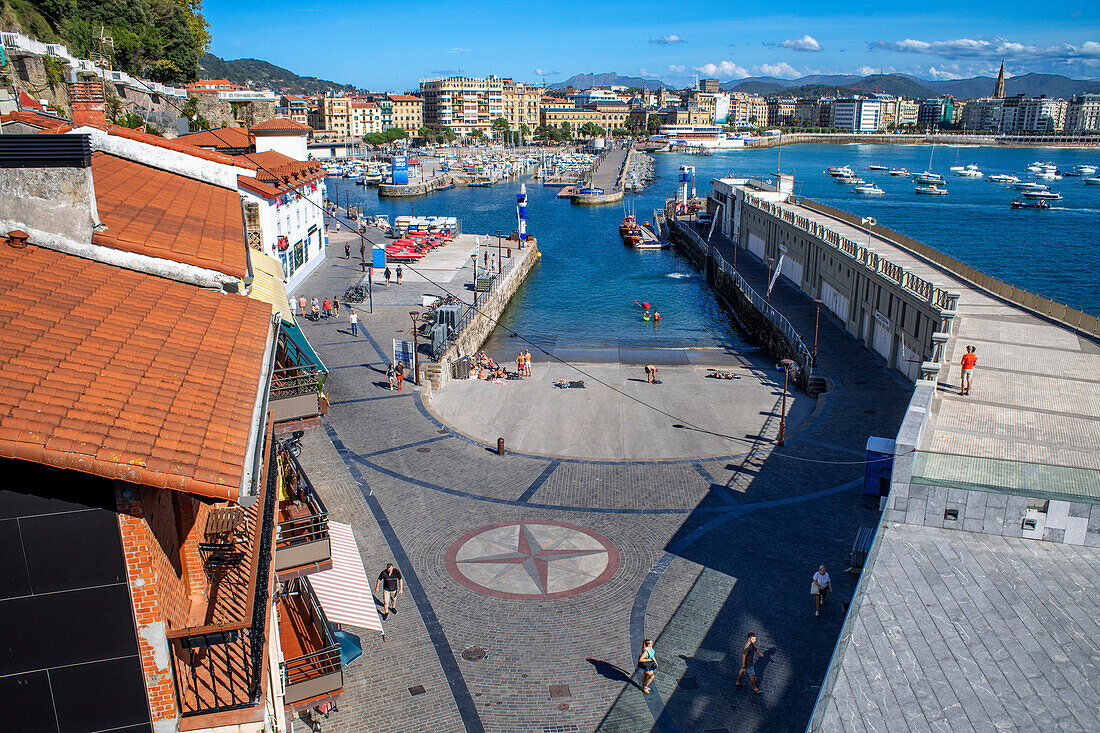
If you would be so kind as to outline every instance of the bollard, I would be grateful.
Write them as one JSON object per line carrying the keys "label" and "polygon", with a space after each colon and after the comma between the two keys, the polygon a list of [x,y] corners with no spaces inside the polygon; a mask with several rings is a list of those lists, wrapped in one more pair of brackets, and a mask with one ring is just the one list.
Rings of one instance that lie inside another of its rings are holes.
{"label": "bollard", "polygon": [[507,257],[511,258],[512,256],[512,249],[513,248],[509,247],[507,249]]}
{"label": "bollard", "polygon": [[503,456],[505,451],[504,442],[504,438],[500,437],[497,441],[497,455]]}

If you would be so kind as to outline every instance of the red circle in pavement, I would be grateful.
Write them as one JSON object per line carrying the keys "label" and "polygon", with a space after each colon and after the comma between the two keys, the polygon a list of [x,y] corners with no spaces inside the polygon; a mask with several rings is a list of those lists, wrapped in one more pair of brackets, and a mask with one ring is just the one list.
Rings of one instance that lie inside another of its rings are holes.
{"label": "red circle in pavement", "polygon": [[614,575],[620,564],[620,555],[616,546],[603,535],[578,525],[548,520],[516,520],[484,526],[470,531],[450,545],[445,556],[445,568],[458,583],[477,593],[494,597],[518,600],[549,600],[575,596],[602,585]]}

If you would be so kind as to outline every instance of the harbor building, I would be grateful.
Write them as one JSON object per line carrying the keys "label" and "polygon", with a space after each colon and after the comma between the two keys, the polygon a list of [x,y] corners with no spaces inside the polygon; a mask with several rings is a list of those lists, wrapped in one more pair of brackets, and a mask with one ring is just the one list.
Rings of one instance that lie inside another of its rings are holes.
{"label": "harbor building", "polygon": [[392,106],[391,118],[388,122],[383,118],[384,127],[401,129],[413,136],[418,135],[421,128],[424,124],[423,110],[424,100],[417,96],[408,94],[388,94],[387,97]]}
{"label": "harbor building", "polygon": [[956,100],[952,97],[946,95],[937,98],[922,100],[918,109],[917,124],[929,127],[953,124],[955,120],[954,113]]}
{"label": "harbor building", "polygon": [[861,98],[837,99],[833,105],[833,126],[841,130],[856,132],[873,132],[883,128],[882,105],[880,100],[876,100]]}
{"label": "harbor building", "polygon": [[735,92],[731,92],[730,97],[730,109],[727,116],[727,124],[736,127],[750,127],[765,124],[768,118],[768,109],[767,102],[764,97],[758,95]]}
{"label": "harbor building", "polygon": [[317,106],[311,112],[308,124],[315,130],[320,130],[330,132],[340,137],[346,137],[351,135],[351,99],[347,97],[326,96],[319,98]]}
{"label": "harbor building", "polygon": [[777,98],[769,98],[767,101],[768,112],[767,117],[767,124],[771,126],[786,126],[794,124],[796,102],[793,98],[779,97]]}
{"label": "harbor building", "polygon": [[440,79],[422,80],[419,86],[419,95],[424,101],[424,121],[426,125],[450,127],[458,136],[468,136],[475,130],[480,130],[487,135],[491,135],[491,123],[498,118],[504,116],[503,95],[503,79],[491,76],[483,79],[454,76]]}
{"label": "harbor building", "polygon": [[542,99],[543,89],[509,79],[503,79],[503,117],[508,121],[510,130],[517,131],[525,124],[531,132],[540,125],[540,100]]}
{"label": "harbor building", "polygon": [[1100,94],[1091,93],[1079,95],[1072,98],[1067,105],[1066,114],[1065,131],[1075,133],[1100,131]]}
{"label": "harbor building", "polygon": [[1064,130],[1068,106],[1066,101],[1062,99],[1053,99],[1045,97],[1023,99],[1017,110],[1015,131],[1032,133],[1055,132]]}
{"label": "harbor building", "polygon": [[895,126],[901,128],[914,126],[918,123],[919,113],[919,103],[915,100],[900,98],[897,101]]}
{"label": "harbor building", "polygon": [[353,137],[362,137],[368,134],[381,133],[383,129],[382,109],[378,103],[356,98],[351,100],[348,106],[349,110],[349,135]]}

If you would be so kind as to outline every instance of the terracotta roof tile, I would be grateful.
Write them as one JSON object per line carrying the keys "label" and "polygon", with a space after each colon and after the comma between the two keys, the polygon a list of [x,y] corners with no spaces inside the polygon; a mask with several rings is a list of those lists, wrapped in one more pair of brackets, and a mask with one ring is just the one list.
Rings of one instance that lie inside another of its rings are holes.
{"label": "terracotta roof tile", "polygon": [[242,128],[231,128],[227,127],[208,130],[181,136],[175,139],[185,145],[207,148],[213,148],[217,150],[239,150],[251,148],[255,143],[254,137],[246,130]]}
{"label": "terracotta roof tile", "polygon": [[247,274],[244,228],[239,195],[233,191],[99,152],[92,155],[92,173],[98,210],[106,229],[93,234],[92,243],[206,268],[241,278]]}
{"label": "terracotta roof tile", "polygon": [[194,136],[191,135],[170,139],[149,134],[141,131],[114,125],[107,125],[106,130],[110,135],[122,137],[163,148],[172,150],[215,162],[238,167],[240,163],[234,157],[192,145],[185,142]]}
{"label": "terracotta roof tile", "polygon": [[312,130],[310,126],[300,123],[288,118],[280,118],[276,117],[259,124],[249,127],[249,131],[287,131],[296,132],[300,131],[305,132]]}
{"label": "terracotta roof tile", "polygon": [[0,122],[7,122],[12,121],[19,122],[44,129],[54,129],[60,126],[67,125],[69,121],[59,117],[33,110],[15,110],[6,114],[0,115]]}
{"label": "terracotta roof tile", "polygon": [[[219,293],[33,246],[18,249],[0,245],[0,378],[0,455],[218,498],[235,498],[240,485],[271,316],[270,305],[248,298]],[[23,296],[45,281],[64,284],[48,296],[27,304]]]}

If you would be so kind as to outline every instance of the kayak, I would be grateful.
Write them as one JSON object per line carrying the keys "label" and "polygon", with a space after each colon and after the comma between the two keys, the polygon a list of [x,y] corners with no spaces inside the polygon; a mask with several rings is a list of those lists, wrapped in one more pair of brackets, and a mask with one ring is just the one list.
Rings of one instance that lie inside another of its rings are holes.
{"label": "kayak", "polygon": [[645,321],[650,321],[651,319],[651,317],[649,316],[645,316],[644,314],[643,319]]}

